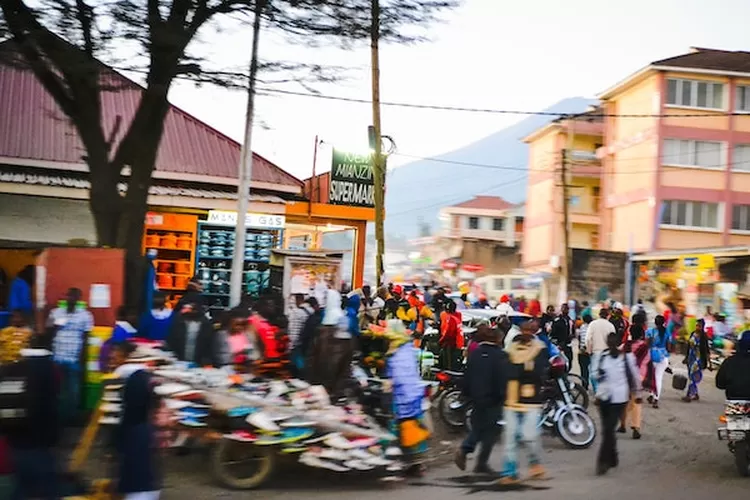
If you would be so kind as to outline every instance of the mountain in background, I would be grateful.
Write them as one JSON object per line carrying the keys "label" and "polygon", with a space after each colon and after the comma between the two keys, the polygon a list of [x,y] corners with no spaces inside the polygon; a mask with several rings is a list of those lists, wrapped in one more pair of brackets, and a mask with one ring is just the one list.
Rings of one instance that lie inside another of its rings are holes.
{"label": "mountain in background", "polygon": [[[389,238],[412,238],[419,235],[421,225],[429,225],[433,232],[439,230],[438,214],[441,207],[459,203],[479,194],[501,196],[512,203],[524,202],[526,194],[528,147],[521,139],[550,121],[555,117],[534,115],[491,135],[458,149],[430,159],[419,160],[390,170],[387,175],[385,231]],[[596,104],[595,100],[576,97],[563,100],[544,110],[545,112],[565,114],[585,111],[588,106]],[[465,165],[460,163],[503,166],[510,168],[504,169]]]}

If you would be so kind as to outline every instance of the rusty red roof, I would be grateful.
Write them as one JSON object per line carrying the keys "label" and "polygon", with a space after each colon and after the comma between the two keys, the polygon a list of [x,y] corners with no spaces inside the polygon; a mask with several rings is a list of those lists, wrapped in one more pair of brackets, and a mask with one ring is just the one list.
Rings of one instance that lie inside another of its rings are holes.
{"label": "rusty red roof", "polygon": [[457,204],[451,206],[455,208],[464,208],[486,210],[506,210],[514,207],[515,205],[507,201],[500,197],[492,196],[475,196],[473,199]]}
{"label": "rusty red roof", "polygon": [[[0,157],[77,164],[84,164],[82,157],[85,152],[76,130],[53,99],[30,71],[19,67],[0,64],[0,131]],[[207,176],[231,179],[237,179],[241,145],[232,139],[175,106],[170,104],[156,163],[156,171]],[[102,92],[102,114],[105,136],[109,136],[118,115],[122,117],[123,124],[128,124],[134,114],[140,99],[142,88],[124,76],[110,70],[108,76],[119,86],[117,92]],[[252,181],[302,188],[303,182],[261,156],[253,153]],[[116,140],[121,138],[125,131],[123,126]]]}

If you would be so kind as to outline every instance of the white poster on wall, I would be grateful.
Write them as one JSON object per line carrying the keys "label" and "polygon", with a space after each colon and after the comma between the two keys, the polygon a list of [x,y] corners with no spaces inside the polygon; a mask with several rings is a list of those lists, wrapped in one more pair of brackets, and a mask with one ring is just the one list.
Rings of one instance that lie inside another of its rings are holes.
{"label": "white poster on wall", "polygon": [[91,284],[89,296],[89,307],[92,309],[103,308],[107,308],[111,307],[111,301],[110,284]]}

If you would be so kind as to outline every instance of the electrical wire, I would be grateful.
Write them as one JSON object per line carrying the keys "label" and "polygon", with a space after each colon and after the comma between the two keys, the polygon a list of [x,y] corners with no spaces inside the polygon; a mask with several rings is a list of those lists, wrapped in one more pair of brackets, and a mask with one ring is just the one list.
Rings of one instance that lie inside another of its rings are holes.
{"label": "electrical wire", "polygon": [[[738,112],[709,110],[702,112],[683,114],[628,114],[606,113],[568,113],[544,111],[497,109],[489,108],[481,108],[458,106],[381,101],[381,106],[429,110],[508,115],[543,116],[556,117],[560,118],[564,117],[577,119],[586,118],[604,118],[608,117],[627,118],[692,118],[712,116],[745,116],[747,112]],[[373,101],[366,99],[345,97],[318,93],[266,88],[259,88],[257,94],[267,96],[272,94],[314,98],[318,99],[371,105]]]}

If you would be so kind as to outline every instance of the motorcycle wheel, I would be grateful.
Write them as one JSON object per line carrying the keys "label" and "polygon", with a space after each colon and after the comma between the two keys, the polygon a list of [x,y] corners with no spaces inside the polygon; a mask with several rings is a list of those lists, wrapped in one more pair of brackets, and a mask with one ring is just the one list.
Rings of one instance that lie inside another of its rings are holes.
{"label": "motorcycle wheel", "polygon": [[438,410],[441,418],[445,424],[453,430],[457,430],[463,428],[465,424],[466,415],[465,406],[462,406],[461,409],[452,409],[451,406],[454,403],[458,403],[461,399],[461,390],[449,390],[444,393],[440,399],[438,405]]}
{"label": "motorcycle wheel", "polygon": [[568,408],[563,411],[555,423],[555,429],[558,435],[569,448],[576,449],[585,449],[590,447],[594,441],[596,436],[596,427],[592,418],[582,408]]}
{"label": "motorcycle wheel", "polygon": [[590,402],[588,391],[579,383],[574,383],[570,389],[570,393],[573,403],[582,407],[585,409],[588,409]]}
{"label": "motorcycle wheel", "polygon": [[750,475],[750,465],[748,459],[748,455],[750,452],[749,445],[748,441],[741,441],[735,443],[734,451],[735,459],[735,464],[740,475],[740,476],[747,477]]}

